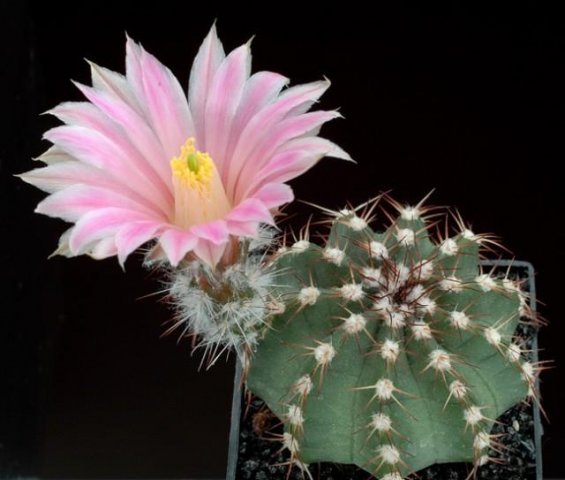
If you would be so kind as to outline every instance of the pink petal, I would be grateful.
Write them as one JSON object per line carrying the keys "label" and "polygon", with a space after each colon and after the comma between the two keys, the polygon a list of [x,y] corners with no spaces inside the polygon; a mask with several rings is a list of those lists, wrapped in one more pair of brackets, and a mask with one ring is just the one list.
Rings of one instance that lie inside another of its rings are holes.
{"label": "pink petal", "polygon": [[311,130],[334,118],[341,117],[338,112],[317,111],[286,119],[281,122],[265,134],[260,141],[258,141],[254,150],[243,162],[242,170],[238,176],[237,181],[234,185],[233,198],[235,203],[239,202],[243,197],[253,179],[257,169],[263,167],[269,160],[273,154],[281,145],[290,140],[297,137],[308,134]]}
{"label": "pink petal", "polygon": [[198,242],[194,248],[194,253],[202,260],[208,264],[213,268],[215,267],[222,257],[226,249],[227,243],[216,245],[214,243],[204,239],[199,239]]}
{"label": "pink petal", "polygon": [[251,66],[250,46],[246,44],[231,52],[218,68],[209,89],[205,112],[205,143],[199,142],[199,148],[209,153],[215,161],[221,175],[226,164],[224,160],[225,153],[229,139],[232,123],[244,90],[245,84],[249,77]]}
{"label": "pink petal", "polygon": [[154,129],[162,143],[167,159],[171,159],[180,153],[180,148],[188,138],[195,135],[195,131],[193,122],[186,97],[178,81],[169,69],[163,65],[152,55],[141,49],[141,55],[140,59],[142,72],[143,95],[142,99],[146,106]]}
{"label": "pink petal", "polygon": [[34,158],[35,161],[40,161],[48,165],[62,162],[77,161],[62,149],[56,145],[52,145],[50,148],[38,157]]}
{"label": "pink petal", "polygon": [[193,226],[190,231],[197,237],[208,241],[216,245],[220,245],[228,241],[229,233],[225,220],[215,220],[215,221]]}
{"label": "pink petal", "polygon": [[117,99],[121,100],[140,113],[143,111],[138,102],[125,76],[118,73],[97,65],[91,62],[89,62],[91,69],[91,74],[92,84],[95,89],[106,93]]}
{"label": "pink petal", "polygon": [[150,210],[156,207],[142,195],[131,189],[127,184],[98,168],[74,160],[72,161],[62,161],[41,168],[35,169],[18,176],[23,180],[49,193],[53,193],[74,185],[79,184],[101,187],[118,192],[129,197]]}
{"label": "pink petal", "polygon": [[120,208],[107,208],[96,210],[88,213],[79,220],[74,227],[69,240],[69,244],[70,250],[73,255],[77,255],[86,252],[93,242],[100,240],[106,237],[113,237],[119,229],[128,223],[143,220],[149,220],[146,215],[141,214],[137,212]]}
{"label": "pink petal", "polygon": [[144,193],[148,199],[167,216],[172,208],[172,194],[167,188],[159,185],[162,181],[151,172],[148,179],[146,172],[142,173],[144,162],[124,144],[119,132],[111,140],[98,131],[83,127],[73,126],[60,126],[52,129],[45,133],[44,137],[53,143],[57,144],[74,157],[93,166],[107,171],[111,174],[128,182],[133,189]]}
{"label": "pink petal", "polygon": [[190,72],[189,89],[189,105],[193,116],[197,139],[204,145],[206,144],[205,131],[205,118],[206,102],[209,96],[209,90],[216,72],[225,57],[225,54],[221,43],[218,38],[215,25],[213,25],[210,31],[204,40],[195,58]]}
{"label": "pink petal", "polygon": [[262,186],[257,192],[253,194],[253,197],[259,199],[267,208],[272,209],[290,202],[295,198],[291,187],[285,184],[270,183]]}
{"label": "pink petal", "polygon": [[226,218],[229,230],[232,235],[256,237],[259,223],[265,223],[270,225],[274,225],[274,220],[268,208],[259,200],[255,198],[248,198],[235,207]]}
{"label": "pink petal", "polygon": [[91,249],[87,254],[94,259],[99,260],[107,258],[116,255],[117,249],[114,237],[110,236],[102,239],[95,243]]}
{"label": "pink petal", "polygon": [[258,172],[253,177],[252,182],[248,185],[247,189],[243,194],[243,198],[247,197],[261,185],[265,183],[282,183],[297,177],[309,169],[325,156],[337,158],[352,161],[350,156],[338,146],[327,140],[319,137],[302,137],[286,142],[283,148],[273,155],[269,162]]}
{"label": "pink petal", "polygon": [[248,198],[235,207],[226,217],[227,220],[233,222],[242,222],[253,221],[273,224],[273,219],[267,207],[263,203],[263,202],[255,198]]}
{"label": "pink petal", "polygon": [[123,194],[103,188],[78,184],[67,188],[51,195],[39,203],[35,211],[38,213],[60,218],[69,222],[75,222],[82,216],[93,210],[114,207],[126,209],[138,212],[144,215],[160,219],[159,212],[148,208]]}
{"label": "pink petal", "polygon": [[116,235],[115,239],[115,243],[117,250],[119,263],[123,266],[127,257],[142,245],[156,236],[158,231],[165,226],[161,223],[148,221],[140,221],[127,224],[120,229]]}
{"label": "pink petal", "polygon": [[117,124],[122,125],[125,134],[131,143],[141,155],[150,169],[160,177],[164,185],[166,185],[172,191],[171,176],[169,162],[170,158],[168,158],[163,149],[159,140],[149,126],[145,118],[143,118],[123,100],[110,96],[101,91],[97,91],[84,85],[76,84],[84,95],[105,114]]}
{"label": "pink petal", "polygon": [[189,251],[193,250],[198,240],[196,236],[189,232],[172,228],[170,228],[163,233],[159,238],[159,242],[169,261],[173,267],[176,267]]}
{"label": "pink petal", "polygon": [[[288,82],[287,78],[275,73],[269,72],[258,72],[250,77],[246,84],[239,106],[231,127],[229,143],[225,153],[226,160],[232,159],[234,148],[235,148],[245,127],[254,115],[267,105],[275,101],[281,90]],[[226,185],[230,170],[224,167],[222,174],[222,180]]]}
{"label": "pink petal", "polygon": [[279,97],[277,101],[266,106],[255,114],[245,126],[234,149],[230,159],[230,171],[227,179],[226,186],[227,193],[230,198],[234,198],[235,186],[239,172],[244,168],[244,165],[259,141],[263,138],[263,135],[258,135],[258,132],[270,132],[272,128],[285,118],[288,113],[294,108],[307,102],[314,101],[318,99],[329,86],[329,82],[315,82],[313,83],[293,87],[288,89]]}

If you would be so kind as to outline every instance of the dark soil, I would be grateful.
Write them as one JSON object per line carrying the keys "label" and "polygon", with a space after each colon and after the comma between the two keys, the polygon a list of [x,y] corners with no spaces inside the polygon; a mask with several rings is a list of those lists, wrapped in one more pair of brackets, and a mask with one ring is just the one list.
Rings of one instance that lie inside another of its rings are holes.
{"label": "dark soil", "polygon": [[[270,414],[262,400],[254,397],[249,403],[243,399],[239,443],[239,453],[236,480],[302,480],[306,478],[297,467],[288,473],[288,451],[281,451],[281,442],[269,440],[283,431],[276,417]],[[502,434],[499,440],[504,446],[501,453],[490,450],[489,457],[497,459],[500,463],[491,462],[479,468],[475,479],[482,480],[536,480],[536,460],[533,406],[523,403],[512,408],[498,419],[500,423],[493,428],[492,434]],[[373,478],[369,473],[354,466],[328,463],[320,463],[309,467],[314,480],[367,480]],[[448,464],[434,465],[418,472],[416,480],[466,480],[472,469],[472,464],[456,463]],[[535,329],[527,324],[522,324],[518,327],[517,335],[526,339],[524,348],[530,350]],[[264,432],[262,437],[255,432]]]}

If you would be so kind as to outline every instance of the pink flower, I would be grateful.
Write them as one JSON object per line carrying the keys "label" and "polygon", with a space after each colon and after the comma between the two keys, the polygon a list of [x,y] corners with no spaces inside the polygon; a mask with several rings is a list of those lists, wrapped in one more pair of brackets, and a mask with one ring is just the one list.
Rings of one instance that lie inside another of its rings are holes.
{"label": "pink flower", "polygon": [[158,249],[174,267],[190,252],[214,267],[222,257],[232,238],[241,236],[255,237],[260,223],[274,224],[273,216],[277,208],[293,199],[292,189],[284,183],[306,171],[324,156],[351,159],[341,148],[316,135],[323,123],[340,116],[336,111],[308,111],[330,85],[326,80],[284,89],[289,80],[278,74],[264,71],[250,75],[251,57],[249,44],[242,45],[226,56],[213,26],[200,48],[192,66],[187,99],[179,83],[169,69],[128,37],[126,45],[126,76],[92,64],[92,87],[76,84],[88,101],[62,103],[49,112],[67,124],[50,130],[43,136],[54,145],[38,159],[48,166],[28,171],[21,178],[51,194],[37,206],[37,212],[66,220],[74,225],[62,235],[58,252],[72,256],[86,253],[98,259],[116,255],[122,265],[129,254],[148,241],[158,238]]}

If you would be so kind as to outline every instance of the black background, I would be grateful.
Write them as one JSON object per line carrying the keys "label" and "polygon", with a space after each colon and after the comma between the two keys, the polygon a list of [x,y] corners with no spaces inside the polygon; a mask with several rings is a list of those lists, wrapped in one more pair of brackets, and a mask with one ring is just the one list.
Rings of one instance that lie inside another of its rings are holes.
{"label": "black background", "polygon": [[[562,454],[565,423],[561,368],[565,358],[563,317],[564,282],[563,177],[557,170],[563,160],[562,135],[565,106],[565,34],[561,12],[536,2],[515,4],[510,8],[476,7],[473,2],[414,8],[397,1],[394,8],[376,5],[373,13],[354,3],[285,3],[256,6],[236,1],[229,7],[185,1],[183,7],[161,0],[146,8],[137,2],[76,2],[72,6],[56,2],[5,2],[0,5],[0,85],[2,94],[0,160],[2,302],[0,332],[0,472],[58,477],[222,477],[225,466],[233,363],[221,363],[208,372],[198,372],[198,357],[191,358],[189,345],[171,337],[159,339],[170,313],[158,296],[143,297],[160,289],[159,280],[140,267],[140,256],[129,259],[125,275],[114,259],[98,262],[86,258],[46,260],[65,225],[31,213],[43,194],[11,176],[32,168],[31,158],[47,147],[40,134],[56,122],[38,114],[62,101],[81,99],[69,79],[88,82],[86,58],[121,72],[124,67],[124,30],[187,82],[191,59],[215,18],[225,49],[231,49],[257,35],[253,42],[254,68],[279,71],[297,83],[328,77],[334,82],[320,104],[326,108],[339,107],[346,119],[332,122],[322,132],[350,152],[358,163],[357,167],[329,158],[292,184],[298,198],[334,208],[391,188],[397,198],[414,204],[435,186],[432,203],[456,206],[478,232],[497,232],[516,257],[535,264],[542,313],[551,323],[541,334],[542,358],[555,360],[557,368],[543,375],[543,402],[551,423],[546,425],[543,450],[546,477],[565,476]],[[299,215],[290,223],[298,225],[311,209],[296,202],[286,210]]]}

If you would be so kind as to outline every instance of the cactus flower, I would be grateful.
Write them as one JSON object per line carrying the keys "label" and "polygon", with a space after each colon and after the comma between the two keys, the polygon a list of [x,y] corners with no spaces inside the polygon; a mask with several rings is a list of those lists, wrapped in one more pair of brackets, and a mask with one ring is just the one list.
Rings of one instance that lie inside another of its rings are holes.
{"label": "cactus flower", "polygon": [[327,80],[286,88],[289,79],[276,73],[264,71],[250,75],[251,57],[249,44],[243,45],[226,55],[213,26],[195,57],[190,75],[188,97],[169,69],[128,37],[126,45],[126,76],[92,64],[92,86],[76,84],[88,101],[62,103],[49,112],[65,123],[46,132],[44,137],[54,145],[38,159],[47,165],[22,174],[22,179],[51,194],[38,205],[36,211],[74,224],[61,238],[57,253],[69,256],[88,254],[98,259],[116,255],[122,265],[129,254],[150,240],[158,239],[152,253],[175,266],[190,253],[214,267],[226,252],[231,239],[242,236],[256,237],[260,223],[272,224],[277,208],[293,199],[292,189],[284,183],[305,172],[325,155],[349,160],[348,155],[333,143],[316,135],[325,122],[340,116],[336,111],[308,111],[330,85]]}

